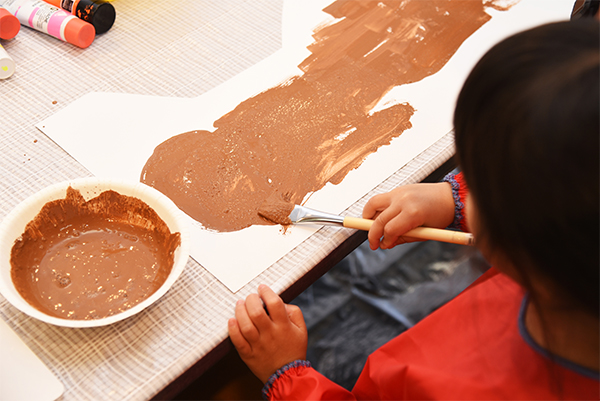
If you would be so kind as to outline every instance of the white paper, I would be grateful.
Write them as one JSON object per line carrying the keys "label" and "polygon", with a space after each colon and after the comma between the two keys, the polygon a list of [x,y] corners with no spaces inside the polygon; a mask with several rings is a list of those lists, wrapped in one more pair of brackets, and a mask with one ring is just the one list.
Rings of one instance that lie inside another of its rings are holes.
{"label": "white paper", "polygon": [[[322,11],[331,1],[317,0],[304,1],[290,0],[285,2],[283,17],[283,49],[228,81],[194,99],[173,98],[111,93],[89,93],[36,126],[96,176],[139,180],[142,169],[155,147],[172,136],[194,130],[214,131],[213,122],[245,100],[302,72],[296,67],[310,54],[306,48],[313,40],[311,36],[315,27],[333,18]],[[502,12],[491,10],[492,19],[467,39],[448,63],[437,73],[418,82],[392,89],[379,104],[380,108],[390,103],[408,102],[417,110],[410,120],[413,127],[366,159],[358,169],[351,171],[340,185],[328,185],[310,196],[306,206],[332,213],[340,213],[451,130],[454,104],[462,83],[478,59],[494,44],[513,33],[548,22],[568,19],[573,3],[563,0],[522,0],[508,11]],[[190,218],[193,223],[191,256],[231,290],[235,292],[315,232],[320,227],[294,226],[283,235],[279,226],[254,226],[233,233],[217,233],[206,230]],[[91,105],[102,105],[104,118],[90,124],[86,112]]]}
{"label": "white paper", "polygon": [[51,401],[57,399],[64,392],[64,386],[44,364],[27,346],[18,336],[1,318],[0,320],[0,400],[13,401],[28,401],[32,400],[45,401]]}

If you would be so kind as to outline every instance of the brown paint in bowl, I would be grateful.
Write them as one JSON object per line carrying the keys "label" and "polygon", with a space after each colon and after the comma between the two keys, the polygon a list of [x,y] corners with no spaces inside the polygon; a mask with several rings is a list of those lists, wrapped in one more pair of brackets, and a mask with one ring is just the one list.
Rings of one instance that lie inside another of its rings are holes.
{"label": "brown paint in bowl", "polygon": [[148,298],[164,284],[173,267],[175,251],[181,242],[179,232],[171,233],[168,226],[151,207],[140,199],[110,190],[104,191],[94,198],[86,201],[79,191],[69,187],[65,198],[47,202],[33,220],[27,224],[23,233],[14,243],[10,254],[11,278],[14,286],[23,299],[38,310],[48,315],[64,319],[86,320],[101,319],[126,311]]}

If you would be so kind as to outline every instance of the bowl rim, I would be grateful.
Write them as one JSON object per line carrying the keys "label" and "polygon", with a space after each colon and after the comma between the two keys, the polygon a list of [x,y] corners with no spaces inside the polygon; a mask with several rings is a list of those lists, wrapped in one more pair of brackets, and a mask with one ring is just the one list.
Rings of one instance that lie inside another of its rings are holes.
{"label": "bowl rim", "polygon": [[[169,290],[182,273],[189,259],[190,239],[190,230],[187,215],[179,209],[171,199],[154,188],[143,183],[129,180],[92,177],[86,177],[67,180],[48,186],[26,198],[10,211],[0,223],[0,250],[8,249],[8,252],[0,252],[0,294],[13,306],[25,314],[44,322],[59,326],[77,328],[105,326],[128,318],[137,314],[156,302]],[[169,227],[170,232],[180,232],[180,244],[175,250],[173,267],[165,282],[156,291],[143,301],[124,311],[104,318],[89,320],[80,320],[60,318],[48,315],[38,310],[23,299],[15,288],[10,277],[10,251],[14,245],[15,240],[21,236],[27,223],[31,221],[40,211],[43,205],[53,200],[65,198],[68,186],[80,190],[86,201],[109,189],[113,190],[121,194],[138,198],[150,206]],[[7,269],[9,283],[6,283]]]}

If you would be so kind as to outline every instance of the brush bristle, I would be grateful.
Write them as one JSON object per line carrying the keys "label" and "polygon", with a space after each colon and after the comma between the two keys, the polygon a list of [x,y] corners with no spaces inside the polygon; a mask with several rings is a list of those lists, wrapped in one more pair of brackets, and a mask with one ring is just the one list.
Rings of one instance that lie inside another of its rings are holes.
{"label": "brush bristle", "polygon": [[258,210],[258,215],[266,220],[275,224],[280,224],[285,226],[293,224],[289,217],[295,206],[293,203],[285,201],[278,193],[274,193],[262,203]]}

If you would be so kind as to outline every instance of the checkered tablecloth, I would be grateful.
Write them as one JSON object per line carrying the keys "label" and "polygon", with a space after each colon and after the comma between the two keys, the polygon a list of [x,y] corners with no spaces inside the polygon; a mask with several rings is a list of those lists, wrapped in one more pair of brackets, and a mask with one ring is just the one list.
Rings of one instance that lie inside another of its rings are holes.
{"label": "checkered tablecloth", "polygon": [[[49,185],[64,180],[91,175],[88,171],[33,126],[84,94],[91,92],[115,92],[162,96],[195,97],[216,86],[278,50],[281,45],[281,2],[272,0],[182,0],[174,2],[139,0],[113,0],[118,17],[111,31],[98,37],[88,49],[80,49],[24,27],[14,40],[1,42],[18,66],[12,78],[0,82],[0,219],[23,199]],[[290,286],[351,235],[352,230],[324,227],[246,286],[236,294],[232,293],[201,266],[190,258],[184,272],[169,292],[158,302],[138,315],[111,326],[88,329],[69,329],[46,324],[24,315],[0,297],[0,315],[65,386],[64,400],[122,400],[150,398],[223,341],[227,335],[227,319],[232,316],[235,302],[255,290],[259,283],[265,283],[280,292]],[[366,200],[374,194],[387,191],[401,184],[420,181],[451,157],[454,151],[452,135],[448,134],[349,208],[346,214],[359,215]],[[111,117],[103,113],[103,104],[89,104],[89,121]],[[85,127],[81,127],[81,135],[86,135]]]}

